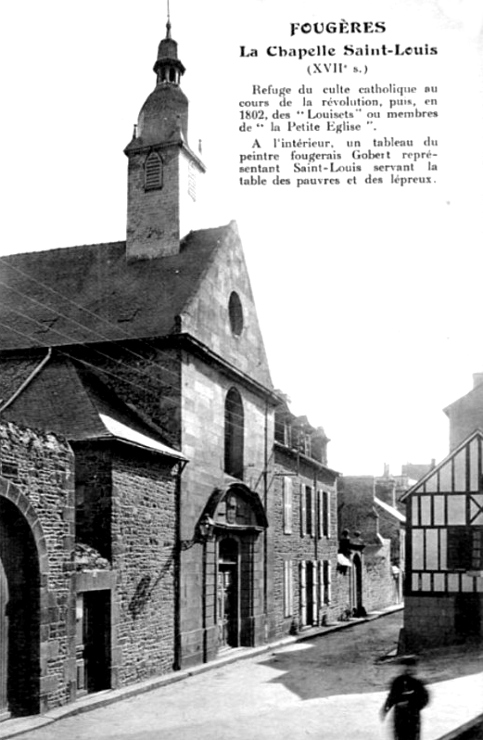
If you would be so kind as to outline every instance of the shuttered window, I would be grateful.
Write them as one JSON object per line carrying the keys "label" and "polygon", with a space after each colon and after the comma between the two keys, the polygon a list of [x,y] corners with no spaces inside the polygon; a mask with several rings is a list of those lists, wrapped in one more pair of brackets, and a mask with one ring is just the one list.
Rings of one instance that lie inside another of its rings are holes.
{"label": "shuttered window", "polygon": [[322,496],[323,494],[323,536],[330,537],[331,522],[330,517],[330,491],[324,490]]}
{"label": "shuttered window", "polygon": [[328,605],[331,603],[332,596],[331,591],[331,566],[330,561],[324,560],[323,563],[323,573],[324,603]]}
{"label": "shuttered window", "polygon": [[292,534],[292,479],[288,476],[283,476],[283,497],[284,519],[284,534]]}
{"label": "shuttered window", "polygon": [[307,622],[307,599],[306,576],[306,565],[305,561],[301,561],[300,564],[300,620],[301,626],[305,626]]}
{"label": "shuttered window", "polygon": [[151,152],[145,162],[145,190],[147,191],[161,188],[163,183],[162,180],[162,161],[160,155],[155,152]]}
{"label": "shuttered window", "polygon": [[300,533],[302,537],[306,535],[306,501],[304,485],[300,484]]}
{"label": "shuttered window", "polygon": [[319,589],[318,568],[318,561],[313,561],[309,563],[311,570],[311,577],[312,591],[311,595],[312,611],[312,624],[318,624]]}
{"label": "shuttered window", "polygon": [[284,616],[289,617],[293,615],[293,571],[292,560],[284,560]]}
{"label": "shuttered window", "polygon": [[317,534],[320,539],[323,535],[323,524],[324,520],[323,515],[323,491],[318,489],[317,494]]}

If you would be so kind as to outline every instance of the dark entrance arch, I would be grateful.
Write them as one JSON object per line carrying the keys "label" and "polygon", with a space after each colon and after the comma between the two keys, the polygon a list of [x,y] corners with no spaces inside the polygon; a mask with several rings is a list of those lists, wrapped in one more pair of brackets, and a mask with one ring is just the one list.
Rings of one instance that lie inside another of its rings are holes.
{"label": "dark entrance arch", "polygon": [[0,715],[9,713],[15,716],[21,716],[40,712],[40,574],[37,547],[29,524],[15,504],[6,498],[0,497],[0,634],[3,638],[1,651],[2,665],[0,669]]}
{"label": "dark entrance arch", "polygon": [[365,612],[363,605],[363,594],[362,571],[362,561],[360,555],[356,553],[353,556],[353,566],[352,570],[353,574],[353,612],[354,616],[364,616]]}

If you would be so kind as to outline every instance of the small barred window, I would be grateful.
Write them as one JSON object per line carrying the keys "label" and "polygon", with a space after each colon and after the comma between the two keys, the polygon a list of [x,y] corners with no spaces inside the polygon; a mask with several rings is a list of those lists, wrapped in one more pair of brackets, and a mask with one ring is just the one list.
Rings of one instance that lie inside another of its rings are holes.
{"label": "small barred window", "polygon": [[162,185],[162,161],[160,156],[155,152],[151,152],[147,158],[145,164],[145,190],[161,189]]}

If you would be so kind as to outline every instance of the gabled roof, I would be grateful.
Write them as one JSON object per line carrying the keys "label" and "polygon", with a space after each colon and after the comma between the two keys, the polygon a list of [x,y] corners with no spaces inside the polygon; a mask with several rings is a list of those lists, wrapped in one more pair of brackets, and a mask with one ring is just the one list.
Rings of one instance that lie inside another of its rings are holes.
{"label": "gabled roof", "polygon": [[126,242],[89,245],[13,255],[0,258],[0,349],[5,350],[109,341],[166,336],[177,329],[177,318],[196,291],[202,277],[220,247],[236,228],[233,223],[225,226],[192,232],[182,240],[179,254],[150,260],[139,260],[126,263]]}
{"label": "gabled roof", "polygon": [[473,440],[478,439],[483,440],[483,431],[479,429],[476,429],[464,440],[447,456],[438,464],[429,471],[400,497],[400,501],[403,502],[413,493],[439,472],[450,461],[461,453],[462,450],[470,444]]}
{"label": "gabled roof", "polygon": [[[117,440],[155,451],[180,460],[187,460],[183,454],[167,445],[156,428],[142,419],[137,413],[125,404],[93,374],[78,366],[65,357],[54,357],[9,405],[1,415],[3,419],[30,427],[63,435],[70,443],[93,440]],[[0,376],[2,372],[2,363],[0,367]]]}
{"label": "gabled roof", "polygon": [[402,523],[406,523],[406,517],[394,507],[388,504],[376,496],[374,498],[374,503],[395,519]]}
{"label": "gabled roof", "polygon": [[478,399],[481,400],[483,396],[483,383],[480,383],[474,387],[467,393],[444,408],[443,411],[448,417],[452,411],[456,409],[456,410],[460,407],[464,408],[468,406],[468,405],[472,406],[477,398]]}

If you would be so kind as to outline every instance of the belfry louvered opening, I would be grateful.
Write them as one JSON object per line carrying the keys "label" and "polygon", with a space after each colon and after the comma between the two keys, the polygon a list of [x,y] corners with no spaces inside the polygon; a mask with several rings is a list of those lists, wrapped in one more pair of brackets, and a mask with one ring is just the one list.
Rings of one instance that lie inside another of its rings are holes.
{"label": "belfry louvered opening", "polygon": [[161,189],[163,183],[162,160],[159,154],[155,152],[151,152],[148,156],[145,162],[145,190]]}

